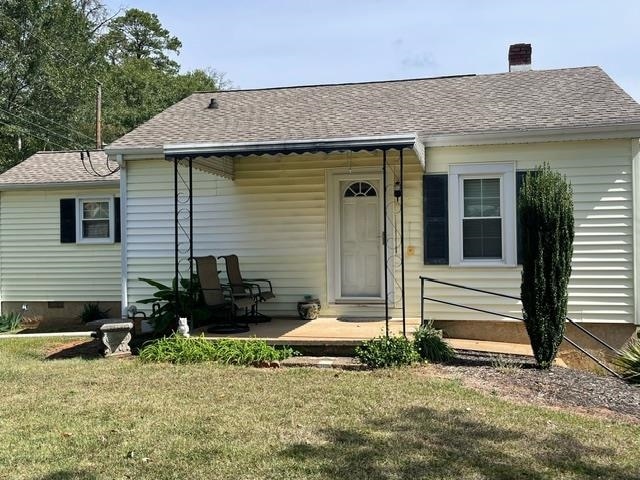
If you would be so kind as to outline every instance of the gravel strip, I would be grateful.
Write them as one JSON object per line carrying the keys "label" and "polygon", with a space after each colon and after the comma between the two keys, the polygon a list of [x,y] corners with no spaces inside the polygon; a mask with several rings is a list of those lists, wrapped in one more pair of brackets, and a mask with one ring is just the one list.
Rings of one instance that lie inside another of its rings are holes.
{"label": "gravel strip", "polygon": [[465,385],[511,398],[516,398],[552,406],[572,407],[576,410],[624,417],[629,420],[640,423],[640,386],[631,385],[611,376],[601,376],[578,370],[559,367],[554,367],[549,371],[538,370],[530,357],[524,357],[468,352],[459,352],[455,361],[444,365],[432,365],[431,367],[444,376],[459,378]]}

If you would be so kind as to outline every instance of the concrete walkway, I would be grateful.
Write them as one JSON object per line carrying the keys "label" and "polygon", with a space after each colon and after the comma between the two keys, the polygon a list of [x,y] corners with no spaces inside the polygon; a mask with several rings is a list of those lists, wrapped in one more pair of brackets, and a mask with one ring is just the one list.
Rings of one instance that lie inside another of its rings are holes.
{"label": "concrete walkway", "polygon": [[6,333],[0,334],[0,340],[5,339],[22,339],[35,338],[58,337],[69,337],[74,338],[91,337],[93,331],[79,331],[75,332],[58,332],[36,333]]}

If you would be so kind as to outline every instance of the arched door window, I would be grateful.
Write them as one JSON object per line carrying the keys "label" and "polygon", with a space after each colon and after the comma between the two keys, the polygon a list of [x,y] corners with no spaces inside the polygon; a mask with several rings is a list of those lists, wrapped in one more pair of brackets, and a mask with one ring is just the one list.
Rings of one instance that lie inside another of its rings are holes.
{"label": "arched door window", "polygon": [[378,195],[374,186],[367,182],[354,182],[347,187],[344,193],[344,198],[353,197],[374,197]]}

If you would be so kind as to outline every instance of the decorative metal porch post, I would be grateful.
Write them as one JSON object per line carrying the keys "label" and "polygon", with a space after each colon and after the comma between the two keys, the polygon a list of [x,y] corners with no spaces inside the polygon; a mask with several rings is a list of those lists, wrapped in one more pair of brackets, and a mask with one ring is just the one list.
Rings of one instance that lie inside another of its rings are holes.
{"label": "decorative metal porch post", "polygon": [[384,267],[384,284],[385,306],[385,332],[387,339],[389,336],[389,313],[388,282],[388,257],[387,214],[388,207],[387,206],[387,150],[383,148],[383,245]]}
{"label": "decorative metal porch post", "polygon": [[406,337],[406,309],[405,286],[405,257],[404,234],[404,207],[403,203],[404,195],[404,184],[403,186],[404,178],[403,148],[401,147],[399,152],[400,158],[400,220],[401,260],[401,284],[402,306],[402,322],[403,336]]}
{"label": "decorative metal porch post", "polygon": [[[176,325],[181,315],[185,315],[189,323],[189,327],[193,329],[193,317],[191,309],[194,300],[193,295],[193,219],[193,161],[191,157],[187,157],[188,178],[184,179],[179,170],[181,158],[177,156],[173,158],[174,168],[174,276],[175,280],[174,291],[176,306]],[[183,272],[189,275],[188,286],[189,305],[181,305],[180,291],[181,281],[184,277]],[[188,267],[181,266],[188,261]],[[188,219],[188,227],[183,224]],[[187,307],[183,312],[181,307]]]}

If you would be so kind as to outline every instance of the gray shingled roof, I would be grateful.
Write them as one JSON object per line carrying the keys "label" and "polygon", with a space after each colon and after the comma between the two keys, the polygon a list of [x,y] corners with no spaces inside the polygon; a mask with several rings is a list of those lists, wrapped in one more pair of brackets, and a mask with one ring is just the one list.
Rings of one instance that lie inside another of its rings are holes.
{"label": "gray shingled roof", "polygon": [[[594,127],[640,123],[640,106],[627,94],[598,66],[566,69],[381,82],[196,93],[177,103],[111,144],[108,148],[144,147],[155,148],[168,144],[210,142],[228,143],[351,137],[415,133],[424,138],[440,135],[527,131],[542,129]],[[207,109],[211,98],[216,98],[218,109]]]}
{"label": "gray shingled roof", "polygon": [[[98,184],[106,182],[119,181],[119,172],[107,177],[97,177],[86,172],[81,161],[80,151],[43,151],[37,153],[0,175],[0,188],[8,186],[37,186],[41,185],[86,182]],[[103,151],[91,151],[91,161],[97,171],[102,174],[107,173],[105,162],[107,157]],[[88,169],[89,163],[85,160]],[[109,166],[115,166],[112,162]]]}

